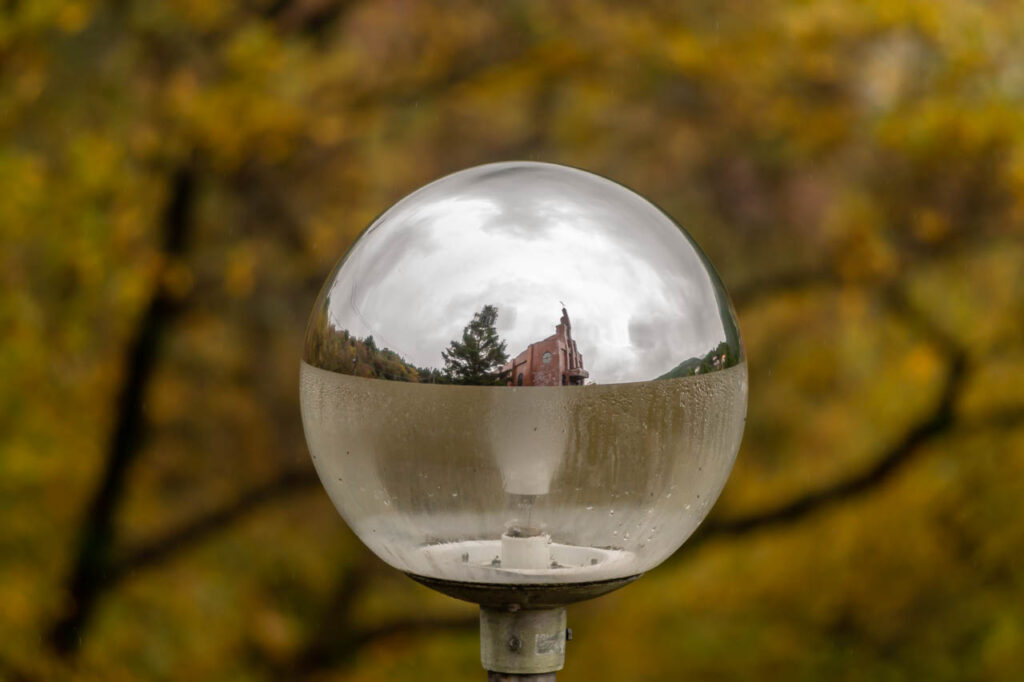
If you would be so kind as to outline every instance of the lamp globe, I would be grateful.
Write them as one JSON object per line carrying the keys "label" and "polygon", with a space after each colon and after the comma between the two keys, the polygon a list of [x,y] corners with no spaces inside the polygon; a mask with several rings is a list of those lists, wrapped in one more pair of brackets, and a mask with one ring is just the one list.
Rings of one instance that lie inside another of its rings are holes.
{"label": "lamp globe", "polygon": [[402,199],[371,223],[328,277],[310,316],[301,366],[301,408],[307,441],[319,477],[338,511],[359,538],[381,559],[426,586],[481,605],[481,660],[493,678],[553,679],[565,660],[565,604],[605,594],[639,577],[674,553],[704,519],[726,482],[740,444],[747,404],[747,368],[736,319],[721,280],[693,239],[656,206],[620,184],[584,171],[547,163],[507,162],[470,168],[439,179]]}

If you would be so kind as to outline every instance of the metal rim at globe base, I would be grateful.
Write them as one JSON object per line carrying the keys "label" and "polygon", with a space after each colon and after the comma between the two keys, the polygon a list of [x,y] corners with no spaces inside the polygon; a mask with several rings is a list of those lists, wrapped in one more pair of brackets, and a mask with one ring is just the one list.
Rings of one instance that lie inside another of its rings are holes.
{"label": "metal rim at globe base", "polygon": [[523,609],[550,609],[581,601],[587,600],[609,593],[638,579],[642,574],[600,581],[579,583],[511,584],[491,584],[450,581],[407,573],[410,578],[425,586],[452,597],[488,608]]}

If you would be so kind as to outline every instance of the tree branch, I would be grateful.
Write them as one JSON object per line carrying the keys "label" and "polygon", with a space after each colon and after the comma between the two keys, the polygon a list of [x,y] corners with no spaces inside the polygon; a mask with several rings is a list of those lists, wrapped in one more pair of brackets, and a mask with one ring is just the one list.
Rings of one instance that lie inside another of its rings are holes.
{"label": "tree branch", "polygon": [[[899,283],[887,277],[845,280],[834,267],[806,267],[780,272],[758,275],[729,289],[732,302],[738,307],[748,307],[768,298],[781,294],[817,288],[835,287],[845,283],[859,286],[866,289],[879,290],[898,297],[899,293],[893,288]],[[999,247],[1009,248],[1021,246],[1023,240],[1017,236],[1007,237],[1001,233],[983,234],[971,234],[971,241],[965,241],[966,233],[948,239],[938,244],[919,248],[904,266],[933,264],[949,257],[961,258]],[[920,314],[916,311],[901,305],[902,311],[920,319]]]}
{"label": "tree branch", "polygon": [[0,679],[10,682],[39,682],[42,678],[38,675],[23,669],[5,659],[0,659]]}
{"label": "tree branch", "polygon": [[705,540],[708,536],[737,535],[766,527],[795,521],[803,518],[828,506],[834,505],[878,487],[892,476],[922,445],[949,431],[954,419],[952,411],[954,400],[962,387],[966,364],[961,356],[953,360],[948,370],[945,385],[939,402],[934,411],[912,427],[865,471],[825,488],[808,493],[774,509],[744,517],[714,521],[706,525],[702,534]]}
{"label": "tree branch", "polygon": [[402,635],[459,631],[471,631],[478,628],[480,620],[476,613],[471,616],[454,615],[446,617],[414,616],[363,630],[355,633],[352,638],[357,648],[365,646],[376,641]]}
{"label": "tree branch", "polygon": [[[156,365],[160,341],[170,323],[179,311],[179,303],[161,278],[155,286],[149,303],[141,316],[126,353],[112,431],[99,484],[85,513],[78,536],[79,542],[73,565],[65,585],[68,601],[65,611],[49,632],[48,641],[61,656],[72,656],[79,644],[81,628],[90,615],[104,582],[114,538],[113,518],[121,498],[127,473],[138,454],[144,435],[144,419],[142,412],[144,393]],[[169,179],[169,198],[162,217],[162,254],[165,268],[181,258],[185,252],[192,225],[191,215],[198,171],[194,160],[190,160],[175,170]]]}
{"label": "tree branch", "polygon": [[295,665],[287,679],[299,680],[307,678],[320,671],[342,667],[351,664],[354,654],[364,647],[382,640],[408,635],[436,634],[450,632],[470,632],[479,627],[479,616],[474,614],[470,616],[457,615],[447,616],[411,616],[380,625],[354,631],[325,643],[316,650],[315,654],[308,653]]}
{"label": "tree branch", "polygon": [[299,679],[304,678],[314,671],[328,667],[335,661],[351,658],[357,648],[352,638],[351,615],[359,595],[369,583],[372,573],[372,564],[364,553],[352,566],[346,567],[339,578],[335,591],[321,615],[319,625],[303,648],[283,670],[277,670],[275,678]]}
{"label": "tree branch", "polygon": [[312,468],[288,472],[278,478],[249,490],[233,501],[207,514],[193,520],[159,538],[150,541],[137,548],[126,550],[121,557],[112,562],[104,577],[103,588],[108,590],[128,575],[160,563],[173,555],[198,544],[260,507],[288,495],[318,487],[319,480]]}
{"label": "tree branch", "polygon": [[[72,657],[80,644],[82,629],[102,593],[121,579],[127,570],[148,566],[201,539],[263,503],[304,484],[290,479],[273,483],[264,490],[256,490],[229,506],[141,549],[116,563],[112,561],[114,538],[113,519],[121,497],[128,470],[137,457],[144,434],[144,421],[141,410],[144,394],[156,364],[160,340],[182,307],[180,301],[160,282],[156,286],[128,347],[111,437],[100,481],[83,519],[73,565],[66,582],[67,606],[46,637],[61,657]],[[162,220],[164,262],[169,265],[185,253],[192,226],[191,221],[198,164],[194,158],[172,173],[168,202]],[[352,102],[355,107],[376,105],[375,99],[402,101],[409,98],[428,97],[471,78],[501,61],[497,54],[476,61],[470,60],[433,79],[417,84],[412,91],[401,87],[390,93],[368,93]]]}
{"label": "tree branch", "polygon": [[[882,296],[889,306],[925,336],[947,356],[947,367],[945,379],[934,408],[906,431],[898,440],[876,458],[870,467],[859,473],[818,490],[812,491],[772,509],[730,519],[711,519],[687,544],[688,549],[714,537],[743,535],[754,531],[798,521],[812,514],[875,489],[891,478],[925,444],[951,431],[956,425],[955,404],[966,383],[967,354],[953,339],[909,303],[897,288],[883,290]],[[693,554],[685,551],[675,556],[679,558]]]}
{"label": "tree branch", "polygon": [[804,290],[815,287],[833,287],[840,283],[840,279],[834,271],[814,268],[805,269],[760,276],[730,289],[730,298],[736,307],[746,307],[768,298],[784,293]]}
{"label": "tree branch", "polygon": [[354,3],[346,0],[277,0],[264,11],[265,17],[276,22],[280,31],[286,34],[301,34],[316,39],[322,38],[325,32],[344,15],[350,10]]}
{"label": "tree branch", "polygon": [[990,430],[1001,430],[1018,428],[1024,425],[1024,406],[1010,407],[994,410],[978,418],[966,420],[958,427],[958,431],[974,433]]}
{"label": "tree branch", "polygon": [[350,664],[359,650],[376,641],[402,635],[470,629],[478,624],[478,616],[470,618],[463,615],[449,616],[435,616],[414,614],[383,624],[364,627],[354,627],[352,616],[359,598],[364,593],[381,563],[365,550],[358,559],[342,571],[335,590],[320,618],[320,622],[303,648],[289,661],[275,668],[273,677],[277,679],[302,680],[321,671]]}

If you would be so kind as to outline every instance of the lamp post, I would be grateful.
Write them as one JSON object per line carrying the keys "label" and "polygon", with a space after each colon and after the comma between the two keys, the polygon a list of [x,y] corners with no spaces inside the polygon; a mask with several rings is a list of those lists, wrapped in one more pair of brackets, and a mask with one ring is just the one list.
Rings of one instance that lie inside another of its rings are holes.
{"label": "lamp post", "polygon": [[672,554],[701,523],[726,482],[743,434],[747,393],[746,365],[735,317],[720,279],[691,238],[655,206],[623,186],[587,172],[551,164],[511,162],[471,168],[437,180],[396,203],[369,226],[328,277],[311,314],[301,368],[301,400],[306,437],[319,477],[338,510],[360,539],[384,561],[434,590],[481,605],[481,661],[492,679],[552,680],[565,661],[566,604],[602,595],[631,582]]}

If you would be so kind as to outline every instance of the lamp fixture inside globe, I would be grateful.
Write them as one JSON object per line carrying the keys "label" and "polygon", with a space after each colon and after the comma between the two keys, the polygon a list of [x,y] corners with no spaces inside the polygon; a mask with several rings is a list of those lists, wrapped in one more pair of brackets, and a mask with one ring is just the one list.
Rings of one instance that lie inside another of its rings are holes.
{"label": "lamp fixture inside globe", "polygon": [[[386,562],[424,584],[483,606],[484,661],[489,670],[520,674],[556,671],[564,645],[564,604],[616,589],[666,559],[696,530],[725,484],[742,437],[747,395],[746,364],[734,314],[718,275],[689,236],[655,206],[623,186],[584,171],[543,163],[515,162],[481,166],[447,176],[405,197],[372,223],[328,277],[310,317],[301,369],[302,412],[307,439],[320,478],[341,515],[365,544]],[[510,628],[538,628],[531,645],[511,653],[494,643]]]}

